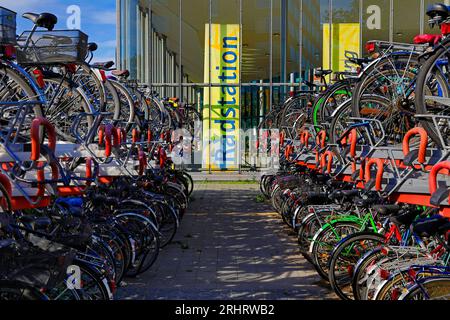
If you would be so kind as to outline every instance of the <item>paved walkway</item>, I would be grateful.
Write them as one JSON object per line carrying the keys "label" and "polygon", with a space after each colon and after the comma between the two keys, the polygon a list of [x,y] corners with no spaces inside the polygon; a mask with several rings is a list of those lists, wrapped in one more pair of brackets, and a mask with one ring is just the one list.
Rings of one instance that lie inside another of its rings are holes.
{"label": "paved walkway", "polygon": [[135,279],[126,279],[126,284],[118,290],[117,299],[158,299],[171,300],[190,299],[194,300],[237,299],[316,299],[333,298],[328,288],[322,284],[316,273],[305,259],[298,254],[295,237],[288,235],[288,231],[268,204],[256,202],[256,198],[259,193],[258,184],[233,184],[199,183],[193,195],[194,199],[173,244],[162,250],[156,264],[145,274]]}

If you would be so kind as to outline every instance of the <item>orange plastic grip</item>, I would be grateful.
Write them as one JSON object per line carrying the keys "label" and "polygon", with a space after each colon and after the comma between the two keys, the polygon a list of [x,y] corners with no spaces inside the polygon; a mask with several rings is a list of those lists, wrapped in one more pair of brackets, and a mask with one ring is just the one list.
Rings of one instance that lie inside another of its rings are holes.
{"label": "orange plastic grip", "polygon": [[294,149],[295,148],[291,145],[288,145],[285,150],[285,157],[287,161],[293,153]]}
{"label": "orange plastic grip", "polygon": [[325,130],[321,130],[317,135],[316,140],[316,144],[320,146],[321,149],[325,148],[326,142],[327,135]]}
{"label": "orange plastic grip", "polygon": [[144,175],[145,169],[146,168],[148,164],[146,154],[142,151],[140,151],[139,154],[139,174],[140,176]]}
{"label": "orange plastic grip", "polygon": [[107,126],[103,125],[99,127],[99,142],[101,145],[104,141],[105,143],[105,155],[106,157],[110,157],[112,153],[112,147],[118,147],[120,144],[120,138],[118,130],[113,126],[113,125],[109,124]]}
{"label": "orange plastic grip", "polygon": [[39,118],[34,119],[31,126],[31,155],[30,157],[31,161],[38,161],[40,157],[41,150],[40,128],[42,126],[46,129],[48,140],[48,146],[50,150],[55,151],[56,149],[56,134],[54,126],[46,119],[42,117],[37,117]]}
{"label": "orange plastic grip", "polygon": [[321,158],[321,169],[325,169],[326,167],[326,173],[330,174],[332,169],[334,154],[330,151],[328,151],[324,153]]}
{"label": "orange plastic grip", "polygon": [[300,136],[300,141],[302,145],[306,148],[308,148],[309,144],[309,141],[310,135],[309,131],[306,130],[302,132]]}
{"label": "orange plastic grip", "polygon": [[403,140],[403,152],[406,157],[410,152],[410,140],[415,136],[419,135],[420,137],[420,143],[418,161],[420,164],[424,164],[426,160],[426,155],[428,140],[428,135],[426,131],[422,128],[414,128],[407,132]]}
{"label": "orange plastic grip", "polygon": [[382,180],[384,172],[384,160],[380,159],[370,159],[367,163],[365,169],[365,177],[366,183],[370,181],[371,179],[371,168],[374,166],[378,167],[377,168],[376,181],[375,185],[376,191],[381,191],[382,189]]}
{"label": "orange plastic grip", "polygon": [[285,138],[285,134],[286,133],[282,132],[280,134],[280,145],[281,147],[284,146]]}
{"label": "orange plastic grip", "polygon": [[357,136],[357,130],[355,129],[353,129],[349,131],[341,138],[341,141],[340,141],[342,145],[346,145],[350,144],[350,153],[351,157],[355,158],[356,156]]}
{"label": "orange plastic grip", "polygon": [[139,142],[141,135],[140,131],[137,129],[133,129],[132,134],[132,141],[134,144]]}
{"label": "orange plastic grip", "polygon": [[[37,172],[38,192],[37,197],[43,197],[45,194],[45,182],[44,184],[45,178],[45,173],[44,169],[38,169]],[[58,167],[55,163],[51,163],[50,166],[52,173],[52,179],[56,181],[59,177],[59,172]]]}

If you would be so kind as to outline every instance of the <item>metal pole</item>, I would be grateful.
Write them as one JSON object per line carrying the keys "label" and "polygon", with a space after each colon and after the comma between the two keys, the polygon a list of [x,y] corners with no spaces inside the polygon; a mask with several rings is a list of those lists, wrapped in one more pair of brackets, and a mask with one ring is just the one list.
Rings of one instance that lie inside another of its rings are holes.
{"label": "metal pole", "polygon": [[394,32],[394,18],[393,14],[394,8],[394,0],[390,0],[390,18],[389,35],[389,41],[392,42],[394,41],[394,36],[393,38]]}
{"label": "metal pole", "polygon": [[269,106],[269,110],[271,110],[273,98],[273,0],[271,0],[270,5],[270,13],[271,11],[270,20],[270,89]]}
{"label": "metal pole", "polygon": [[363,0],[360,0],[359,3],[359,14],[360,32],[360,49],[359,56],[362,57],[363,53],[363,23],[364,25],[363,16]]}
{"label": "metal pole", "polygon": [[183,31],[182,24],[182,0],[179,0],[179,95],[180,101],[182,104],[184,98],[183,95],[183,89],[182,85],[183,81],[183,73],[182,56],[183,58],[182,49],[182,29]]}
{"label": "metal pole", "polygon": [[333,56],[333,16],[332,12],[333,6],[333,0],[329,0],[329,65],[328,69],[332,70],[333,68],[332,62]]}
{"label": "metal pole", "polygon": [[211,69],[211,55],[212,33],[212,0],[209,0],[209,46],[208,50],[209,56],[209,71],[208,69],[209,75],[209,120],[208,118],[209,123],[208,132],[209,130],[208,138],[209,136],[208,143],[208,155],[209,159],[208,160],[209,174],[212,174],[211,159],[211,123],[212,125],[211,118],[212,114],[211,105],[211,100],[212,98],[211,93],[212,87],[211,74],[212,76]]}
{"label": "metal pole", "polygon": [[239,31],[239,126],[238,137],[239,141],[238,146],[238,157],[239,161],[238,166],[239,170],[239,174],[241,174],[241,170],[242,168],[241,166],[242,158],[241,151],[242,153],[241,142],[241,135],[240,135],[242,128],[242,55],[243,57],[242,50],[243,46],[242,45],[243,40],[242,38],[243,16],[243,11],[242,0],[240,0],[239,3],[239,11],[240,9],[239,18],[240,22],[239,23],[240,26]]}
{"label": "metal pole", "polygon": [[303,57],[303,0],[298,0],[301,2],[299,3],[300,7],[299,28],[299,84],[300,84],[302,80],[303,62],[302,55]]}
{"label": "metal pole", "polygon": [[420,34],[424,34],[425,24],[425,5],[425,0],[421,0],[420,17]]}
{"label": "metal pole", "polygon": [[[287,57],[286,49],[287,43],[287,0],[281,0],[280,27],[280,66],[280,82],[287,82],[287,67],[286,69]],[[286,89],[287,89],[284,85],[280,89],[282,99],[285,99]]]}

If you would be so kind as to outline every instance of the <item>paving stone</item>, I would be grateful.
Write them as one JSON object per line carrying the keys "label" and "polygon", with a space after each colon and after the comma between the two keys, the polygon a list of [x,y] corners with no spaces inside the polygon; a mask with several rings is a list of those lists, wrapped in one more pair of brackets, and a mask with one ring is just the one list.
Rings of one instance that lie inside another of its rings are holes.
{"label": "paving stone", "polygon": [[[155,265],[146,273],[134,279],[125,279],[126,284],[119,289],[116,299],[157,300],[181,300],[186,299],[199,300],[210,299],[214,300],[229,299],[233,300],[248,299],[253,300],[276,299],[335,299],[328,286],[324,286],[320,278],[309,263],[299,254],[295,237],[289,235],[288,230],[268,204],[255,202],[260,187],[256,184],[198,183],[193,194],[194,199],[182,223],[174,242],[162,250]],[[180,243],[186,244],[188,248],[183,250]]]}

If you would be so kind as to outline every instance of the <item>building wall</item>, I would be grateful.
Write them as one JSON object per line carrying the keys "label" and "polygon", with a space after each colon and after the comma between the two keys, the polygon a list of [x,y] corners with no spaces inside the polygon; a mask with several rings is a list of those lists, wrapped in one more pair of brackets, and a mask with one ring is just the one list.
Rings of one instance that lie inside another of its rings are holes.
{"label": "building wall", "polygon": [[[241,92],[248,97],[241,100],[250,102],[244,108],[249,117],[263,117],[273,103],[280,103],[285,99],[290,87],[278,83],[288,81],[293,78],[298,85],[301,78],[310,78],[312,69],[321,66],[323,59],[323,25],[329,23],[359,22],[361,26],[361,55],[365,42],[372,39],[411,42],[414,35],[429,30],[424,12],[427,5],[435,1],[428,0],[242,0],[242,12],[240,0],[163,0],[117,0],[118,24],[118,67],[130,70],[132,78],[150,84],[163,96],[178,96],[191,102],[201,102],[202,84],[204,79],[205,27],[210,23],[239,23],[242,17],[242,82],[254,85],[246,88]],[[273,84],[271,88],[267,87],[261,88],[255,85],[261,82],[269,83],[271,74]],[[189,83],[196,83],[197,86],[183,86]]]}

